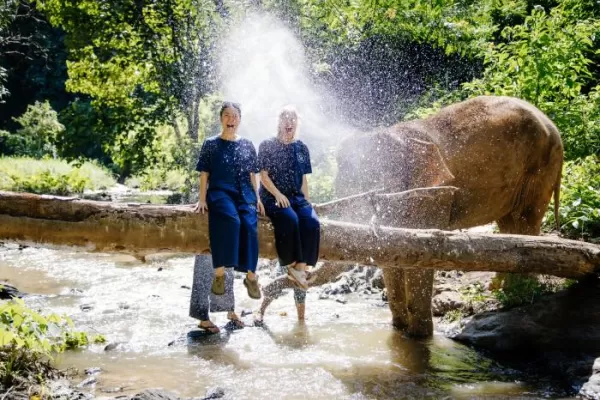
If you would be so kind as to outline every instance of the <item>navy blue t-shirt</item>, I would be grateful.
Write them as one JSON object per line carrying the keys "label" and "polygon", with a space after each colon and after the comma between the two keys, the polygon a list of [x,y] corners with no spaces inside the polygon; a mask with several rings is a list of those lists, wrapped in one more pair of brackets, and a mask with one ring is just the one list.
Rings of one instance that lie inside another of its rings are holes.
{"label": "navy blue t-shirt", "polygon": [[[309,151],[306,145],[301,141],[297,140],[288,144],[284,144],[276,138],[271,138],[262,142],[259,147],[258,161],[259,169],[267,172],[270,178],[279,191],[287,197],[301,195],[303,175],[312,173],[310,157]],[[263,201],[274,197],[261,185],[260,194]]]}
{"label": "navy blue t-shirt", "polygon": [[207,201],[210,201],[209,196],[214,191],[223,191],[240,195],[246,203],[257,203],[256,194],[252,185],[250,174],[259,172],[255,147],[250,140],[243,138],[233,141],[224,140],[218,136],[213,136],[205,140],[201,149],[198,162],[196,166],[196,171],[209,173],[207,197]]}

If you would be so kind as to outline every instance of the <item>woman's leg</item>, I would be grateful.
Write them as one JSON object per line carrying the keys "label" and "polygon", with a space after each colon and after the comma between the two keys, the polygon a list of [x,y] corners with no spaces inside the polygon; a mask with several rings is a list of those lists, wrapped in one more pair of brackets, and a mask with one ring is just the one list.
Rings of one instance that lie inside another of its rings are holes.
{"label": "woman's leg", "polygon": [[306,291],[296,288],[294,288],[294,298],[296,306],[298,320],[301,321],[305,320],[305,307]]}
{"label": "woman's leg", "polygon": [[257,225],[258,219],[255,204],[240,203],[237,207],[241,225],[240,229],[239,248],[239,260],[238,269],[247,272],[247,276],[244,280],[244,284],[247,288],[249,296],[254,299],[260,299],[261,295],[255,272],[257,267],[258,259],[258,234]]}
{"label": "woman's leg", "polygon": [[192,290],[189,313],[190,317],[200,320],[199,327],[213,333],[218,333],[219,329],[210,320],[209,315],[210,301],[209,303],[210,286],[212,281],[213,273],[212,263],[210,255],[198,255],[195,257],[194,268]]}
{"label": "woman's leg", "polygon": [[295,211],[290,207],[279,209],[268,215],[274,227],[275,243],[280,265],[283,266],[295,265],[296,261],[302,261],[302,257],[300,241],[299,221]]}
{"label": "woman's leg", "polygon": [[241,225],[240,220],[235,202],[230,196],[224,194],[209,203],[209,234],[212,257],[215,270],[215,277],[211,291],[217,295],[222,295],[225,291],[225,267],[232,267],[237,266],[239,261],[240,229]]}
{"label": "woman's leg", "polygon": [[292,207],[289,207],[275,210],[268,214],[274,226],[275,242],[280,264],[288,267],[288,276],[302,288],[306,290],[308,286],[306,282],[304,270],[305,265],[301,247],[299,221],[297,214]]}
{"label": "woman's leg", "polygon": [[304,200],[294,205],[295,210],[298,217],[299,225],[300,239],[303,257],[304,257],[303,261],[310,266],[315,266],[318,260],[319,255],[320,237],[320,223],[317,215],[313,208],[306,200]]}

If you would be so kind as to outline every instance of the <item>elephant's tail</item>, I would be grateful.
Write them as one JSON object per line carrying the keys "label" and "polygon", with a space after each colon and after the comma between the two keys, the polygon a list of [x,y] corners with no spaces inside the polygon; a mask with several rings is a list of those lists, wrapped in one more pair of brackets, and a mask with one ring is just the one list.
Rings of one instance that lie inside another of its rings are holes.
{"label": "elephant's tail", "polygon": [[561,186],[562,168],[562,161],[561,164],[558,174],[557,178],[554,185],[554,212],[556,229],[559,233],[560,231],[559,211],[560,191]]}

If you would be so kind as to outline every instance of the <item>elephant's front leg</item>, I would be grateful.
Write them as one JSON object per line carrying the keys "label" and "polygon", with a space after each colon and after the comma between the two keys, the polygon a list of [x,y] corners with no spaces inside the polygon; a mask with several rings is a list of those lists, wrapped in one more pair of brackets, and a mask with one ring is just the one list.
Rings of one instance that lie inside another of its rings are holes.
{"label": "elephant's front leg", "polygon": [[404,274],[406,297],[406,306],[408,313],[408,324],[407,333],[411,336],[418,337],[431,336],[433,333],[432,300],[434,276],[435,271],[431,269],[419,270],[421,269],[405,269]]}
{"label": "elephant's front leg", "polygon": [[387,291],[387,295],[390,309],[392,313],[392,323],[395,328],[402,330],[407,330],[409,323],[408,311],[407,307],[405,285],[405,273],[403,269],[395,268],[383,268],[383,277],[385,286]]}

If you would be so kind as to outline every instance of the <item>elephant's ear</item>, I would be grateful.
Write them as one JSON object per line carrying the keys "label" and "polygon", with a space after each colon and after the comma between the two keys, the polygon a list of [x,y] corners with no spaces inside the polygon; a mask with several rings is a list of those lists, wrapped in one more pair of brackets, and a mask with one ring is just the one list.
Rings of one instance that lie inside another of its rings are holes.
{"label": "elephant's ear", "polygon": [[442,186],[449,184],[454,180],[454,176],[447,166],[439,150],[438,146],[431,142],[411,138],[407,140],[411,156],[411,162],[413,162],[411,181],[410,188]]}

